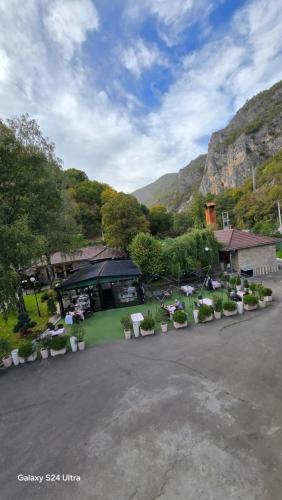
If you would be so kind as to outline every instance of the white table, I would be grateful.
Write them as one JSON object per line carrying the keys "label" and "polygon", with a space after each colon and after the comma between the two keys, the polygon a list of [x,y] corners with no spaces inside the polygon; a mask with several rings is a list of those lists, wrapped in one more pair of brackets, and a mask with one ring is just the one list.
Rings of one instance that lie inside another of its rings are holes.
{"label": "white table", "polygon": [[183,285],[185,286],[181,286],[181,290],[185,293],[187,297],[190,295],[192,295],[195,290],[195,288],[189,285]]}
{"label": "white table", "polygon": [[204,304],[209,306],[213,306],[213,300],[208,298],[203,298],[205,299],[200,299],[199,302],[199,304]]}
{"label": "white table", "polygon": [[133,313],[135,314],[131,314],[131,318],[132,322],[134,335],[135,337],[139,337],[139,331],[140,323],[143,321],[144,317],[142,313]]}

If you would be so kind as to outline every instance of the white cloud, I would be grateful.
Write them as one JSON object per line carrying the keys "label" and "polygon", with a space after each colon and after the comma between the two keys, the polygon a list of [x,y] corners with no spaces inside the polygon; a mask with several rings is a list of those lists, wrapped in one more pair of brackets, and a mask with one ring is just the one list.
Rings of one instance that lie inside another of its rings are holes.
{"label": "white cloud", "polygon": [[139,78],[144,70],[148,69],[155,64],[162,65],[167,65],[167,62],[158,49],[156,45],[146,45],[142,39],[139,39],[134,45],[121,51],[120,57],[122,64],[138,78]]}
{"label": "white cloud", "polygon": [[91,0],[49,0],[47,3],[47,14],[44,20],[45,25],[52,39],[62,47],[66,56],[71,57],[75,49],[75,47],[80,45],[85,41],[88,31],[96,30],[99,26],[99,20],[97,11]]}
{"label": "white cloud", "polygon": [[[23,3],[16,0],[0,0],[0,101],[1,117],[5,118],[27,112],[38,119],[43,130],[57,145],[58,155],[63,158],[66,168],[74,167],[86,170],[89,176],[109,183],[118,188],[130,191],[153,180],[165,172],[176,171],[206,149],[201,138],[224,126],[238,108],[248,98],[282,78],[282,0],[258,0],[249,4],[236,15],[227,34],[219,39],[208,43],[200,50],[183,58],[181,69],[174,83],[163,97],[160,107],[145,115],[140,115],[140,102],[132,98],[129,107],[121,106],[93,84],[93,72],[90,79],[87,67],[79,63],[79,55],[90,28],[83,25],[83,35],[72,35],[70,44],[73,59],[64,57],[50,41],[50,32],[46,24],[49,14],[50,1],[44,0],[27,0]],[[63,47],[70,42],[57,42]],[[82,0],[79,4],[88,5]]]}

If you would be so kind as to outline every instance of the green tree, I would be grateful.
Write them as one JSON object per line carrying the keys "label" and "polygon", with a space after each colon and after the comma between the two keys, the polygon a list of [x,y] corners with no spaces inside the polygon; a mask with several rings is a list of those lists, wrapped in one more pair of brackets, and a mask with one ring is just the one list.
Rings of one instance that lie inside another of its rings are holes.
{"label": "green tree", "polygon": [[173,223],[173,219],[172,214],[168,212],[165,206],[158,204],[160,205],[154,205],[150,210],[148,215],[148,219],[150,224],[150,230],[153,235],[158,235],[160,236],[167,235],[170,233]]}
{"label": "green tree", "polygon": [[127,194],[111,192],[107,189],[106,201],[102,206],[102,223],[105,241],[109,246],[120,248],[127,250],[134,236],[139,232],[146,232],[148,229],[148,223],[135,197]]}
{"label": "green tree", "polygon": [[129,248],[130,256],[133,261],[139,268],[143,274],[152,275],[158,275],[163,273],[164,269],[162,254],[162,246],[161,242],[151,235],[147,233],[141,233],[137,234],[134,238]]}

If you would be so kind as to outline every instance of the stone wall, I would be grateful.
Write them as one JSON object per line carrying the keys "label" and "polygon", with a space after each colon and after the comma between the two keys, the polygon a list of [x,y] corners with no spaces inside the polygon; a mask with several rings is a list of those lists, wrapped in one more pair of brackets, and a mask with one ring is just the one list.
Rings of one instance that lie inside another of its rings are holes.
{"label": "stone wall", "polygon": [[234,268],[239,272],[244,266],[248,266],[252,267],[254,271],[254,275],[261,275],[266,274],[270,272],[274,272],[278,270],[278,265],[276,259],[276,249],[275,245],[266,245],[252,248],[239,250],[232,258],[232,263]]}

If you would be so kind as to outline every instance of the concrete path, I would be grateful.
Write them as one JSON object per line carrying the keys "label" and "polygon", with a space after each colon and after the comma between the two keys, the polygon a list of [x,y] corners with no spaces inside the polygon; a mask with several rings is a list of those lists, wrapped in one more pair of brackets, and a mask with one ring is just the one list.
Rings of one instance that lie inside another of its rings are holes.
{"label": "concrete path", "polygon": [[[0,375],[0,497],[4,500],[50,500],[278,500],[282,499],[282,362],[282,273],[268,283],[273,286],[277,300],[265,310],[190,328],[186,331],[174,331],[169,334],[127,341],[123,340],[77,353],[8,370]],[[17,480],[18,474],[43,476],[42,484]],[[46,474],[61,474],[54,482],[47,481]],[[80,481],[72,480],[67,475],[80,475]]]}

